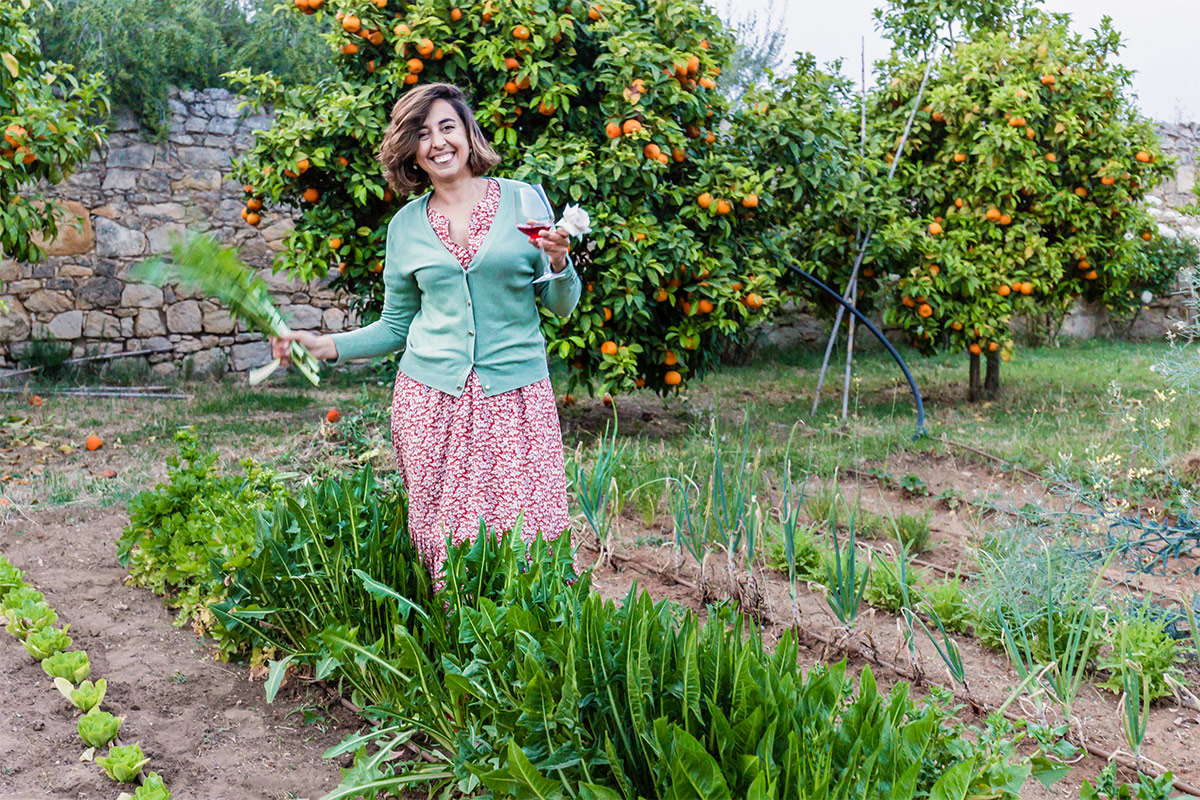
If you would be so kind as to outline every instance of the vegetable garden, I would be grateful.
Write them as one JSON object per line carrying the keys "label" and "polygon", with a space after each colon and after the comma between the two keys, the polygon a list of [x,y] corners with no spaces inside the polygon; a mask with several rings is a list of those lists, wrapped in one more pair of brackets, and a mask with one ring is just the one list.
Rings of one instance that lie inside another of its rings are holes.
{"label": "vegetable garden", "polygon": [[[396,204],[371,161],[394,88],[440,77],[467,85],[511,176],[541,176],[555,202],[598,195],[591,246],[576,255],[588,286],[573,318],[545,323],[567,446],[573,547],[489,530],[449,554],[446,589],[437,594],[406,533],[407,502],[391,457],[387,411],[393,364],[292,375],[248,387],[221,380],[184,385],[186,400],[86,401],[58,391],[96,375],[61,365],[33,377],[0,419],[0,662],[7,676],[0,794],[164,799],[174,796],[571,798],[1157,798],[1199,796],[1200,562],[1197,323],[1165,343],[1013,348],[1012,315],[1044,321],[1046,339],[1079,295],[1132,315],[1141,291],[1169,292],[1195,247],[1157,239],[1141,201],[1167,174],[1167,161],[1130,101],[1116,34],[1105,26],[1086,39],[1030,2],[893,3],[884,25],[896,46],[878,88],[855,98],[845,83],[798,58],[795,73],[730,103],[717,88],[736,42],[700,3],[410,3],[298,0],[275,9],[309,48],[320,34],[334,61],[312,87],[241,69],[231,76],[255,105],[273,104],[276,123],[235,168],[251,226],[288,205],[302,210],[277,266],[303,278],[333,271],[367,317],[378,310],[383,232]],[[53,233],[53,208],[22,192],[87,157],[105,101],[100,80],[39,59],[35,36],[13,9],[4,68],[3,240],[36,259],[35,232]],[[905,353],[932,409],[927,434],[915,439],[906,387],[879,351],[859,353],[841,416],[813,402],[825,366],[811,352],[762,350],[734,364],[754,329],[791,297],[832,309],[795,276],[797,266],[846,291],[846,298],[910,337]],[[216,293],[242,274],[235,252],[196,238],[175,248],[176,269],[201,250],[223,270]],[[243,283],[245,305],[232,313],[277,328],[265,290]],[[1193,271],[1180,276],[1191,320],[1200,311]],[[964,352],[970,369],[966,403],[955,372]]]}

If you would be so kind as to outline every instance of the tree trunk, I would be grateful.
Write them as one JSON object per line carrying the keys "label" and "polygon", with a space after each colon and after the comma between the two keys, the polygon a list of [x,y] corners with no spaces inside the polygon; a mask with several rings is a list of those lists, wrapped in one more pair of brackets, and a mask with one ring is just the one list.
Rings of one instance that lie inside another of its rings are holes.
{"label": "tree trunk", "polygon": [[986,358],[986,375],[984,383],[984,395],[990,400],[994,400],[998,398],[1000,393],[1000,355],[998,351],[988,351]]}
{"label": "tree trunk", "polygon": [[969,383],[967,397],[967,402],[978,402],[981,398],[982,390],[980,376],[980,360],[978,354],[969,353]]}

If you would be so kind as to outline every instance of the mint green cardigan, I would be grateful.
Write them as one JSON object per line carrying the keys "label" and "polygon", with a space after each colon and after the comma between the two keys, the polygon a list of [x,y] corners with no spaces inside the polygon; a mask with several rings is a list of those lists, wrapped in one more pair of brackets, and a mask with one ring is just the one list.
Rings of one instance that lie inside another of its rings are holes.
{"label": "mint green cardigan", "polygon": [[357,330],[331,335],[339,353],[336,363],[403,350],[399,370],[416,381],[456,397],[461,395],[470,371],[474,369],[487,397],[532,384],[548,376],[546,348],[535,298],[560,318],[571,314],[581,295],[581,281],[570,260],[558,278],[534,285],[533,280],[547,271],[541,254],[516,227],[514,193],[520,182],[497,178],[502,192],[494,222],[466,271],[436,235],[427,216],[429,193],[406,204],[394,215],[388,226],[385,266],[382,275],[385,287],[384,304],[379,320]]}

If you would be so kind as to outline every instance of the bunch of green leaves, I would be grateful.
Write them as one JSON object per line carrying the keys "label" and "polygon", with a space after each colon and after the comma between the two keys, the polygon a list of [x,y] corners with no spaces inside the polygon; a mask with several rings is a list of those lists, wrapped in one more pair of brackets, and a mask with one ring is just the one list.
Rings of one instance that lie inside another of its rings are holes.
{"label": "bunch of green leaves", "polygon": [[[234,317],[244,322],[251,329],[268,336],[281,336],[289,331],[283,317],[271,298],[268,285],[240,258],[237,248],[223,246],[209,234],[190,234],[185,237],[173,235],[171,242],[171,260],[157,259],[139,264],[132,273],[135,280],[156,285],[175,283],[203,292],[206,296],[220,301]],[[302,345],[294,341],[289,343],[289,352],[293,365],[314,385],[319,385],[318,362]],[[250,374],[251,383],[260,382],[278,364],[278,360]]]}
{"label": "bunch of green leaves", "polygon": [[1139,800],[1177,800],[1186,796],[1173,794],[1174,782],[1173,772],[1167,771],[1155,779],[1139,772],[1137,784],[1118,781],[1116,774],[1117,764],[1110,761],[1098,775],[1094,784],[1086,778],[1083,779],[1080,794],[1080,800],[1131,800],[1135,797]]}
{"label": "bunch of green leaves", "polygon": [[[814,524],[808,525],[797,525],[789,538],[786,530],[780,535],[771,537],[768,541],[766,564],[768,568],[785,573],[794,572],[797,581],[820,582],[825,579],[825,564],[828,553],[818,537],[820,528]],[[790,539],[792,556],[789,563],[788,550]]]}
{"label": "bunch of green leaves", "polygon": [[62,630],[47,624],[47,626],[29,631],[26,636],[24,643],[24,647],[31,657],[39,661],[47,657],[67,649],[72,645],[72,638],[66,633],[70,625],[64,625]]}
{"label": "bunch of green leaves", "polygon": [[[393,666],[401,630],[413,623],[413,617],[431,613],[440,616],[440,602],[432,600],[432,582],[407,533],[407,508],[404,495],[379,486],[370,466],[349,477],[310,485],[255,515],[251,557],[230,575],[228,598],[211,606],[216,622],[212,632],[224,652],[246,651],[254,647],[275,647],[291,663],[311,665],[317,678],[339,678],[350,687],[353,701],[362,706],[388,703],[405,679]],[[274,673],[281,676],[286,664],[280,659]]]}
{"label": "bunch of green leaves", "polygon": [[84,679],[76,689],[72,682],[62,677],[56,677],[54,683],[59,692],[85,714],[98,706],[105,697],[107,685],[106,680],[102,678],[94,682]]}
{"label": "bunch of green leaves", "polygon": [[44,50],[49,58],[74,60],[80,69],[105,72],[115,105],[129,108],[152,132],[165,139],[169,123],[168,88],[204,88],[220,86],[222,71],[248,66],[258,71],[270,71],[283,80],[293,82],[309,81],[331,70],[321,37],[292,12],[292,4],[269,0],[199,0],[195,2],[150,5],[129,0],[115,0],[101,4],[79,0],[56,2],[54,13],[39,14],[38,22]]}
{"label": "bunch of green leaves", "polygon": [[103,747],[116,738],[122,719],[101,710],[97,707],[93,707],[78,720],[78,732],[80,737],[88,746],[98,748]]}
{"label": "bunch of green leaves", "polygon": [[25,586],[22,571],[17,568],[13,565],[0,553],[0,600],[3,600],[11,590]]}
{"label": "bunch of green leaves", "polygon": [[26,585],[11,589],[0,601],[0,614],[7,622],[7,631],[18,638],[24,639],[31,631],[54,624],[58,619],[57,614],[45,601],[44,594]]}
{"label": "bunch of green leaves", "polygon": [[929,549],[929,545],[931,530],[930,524],[931,514],[927,511],[920,515],[901,513],[887,520],[885,527],[888,534],[903,545],[908,552],[915,554],[919,554]]}
{"label": "bunch of green leaves", "polygon": [[[413,615],[411,625],[399,631],[403,647],[395,666],[408,677],[389,706],[395,724],[348,743],[354,749],[372,740],[389,748],[402,726],[414,726],[438,746],[438,763],[417,767],[450,788],[487,797],[600,798],[669,797],[678,787],[691,786],[702,797],[794,797],[815,786],[828,787],[828,797],[907,798],[970,792],[1014,799],[1031,768],[1013,764],[1011,740],[984,734],[978,741],[966,737],[943,693],[918,706],[902,684],[888,696],[880,694],[868,669],[857,686],[842,663],[800,674],[790,632],[769,653],[758,632],[727,607],[715,607],[704,624],[691,612],[632,589],[620,604],[592,594],[589,574],[576,578],[568,550],[537,540],[528,548],[513,534],[500,540],[480,535],[472,545],[452,549],[446,566],[445,617]],[[349,797],[365,789],[394,789],[421,779],[412,772],[388,776],[386,759],[378,759],[360,786],[348,780],[327,798]]]}
{"label": "bunch of green leaves", "polygon": [[573,483],[577,500],[587,522],[598,541],[600,553],[596,564],[606,562],[610,553],[609,533],[619,500],[618,484],[614,473],[625,454],[626,446],[617,444],[616,415],[611,429],[606,427],[594,450],[594,459],[590,469],[584,466],[582,441],[576,451],[573,461]]}
{"label": "bunch of green leaves", "polygon": [[1117,693],[1125,692],[1126,676],[1135,668],[1144,682],[1151,701],[1176,694],[1172,684],[1183,681],[1183,674],[1179,666],[1183,658],[1178,642],[1168,635],[1159,621],[1148,618],[1144,612],[1134,617],[1120,619],[1108,635],[1111,652],[1099,661],[1098,668],[1108,673],[1108,678],[1097,685]]}
{"label": "bunch of green leaves", "polygon": [[833,538],[833,548],[826,558],[825,573],[826,602],[840,622],[848,628],[852,628],[865,594],[871,582],[871,571],[869,561],[861,570],[858,559],[856,527],[852,519],[849,527],[848,540],[844,550],[839,542],[836,509],[829,520],[829,528]]}
{"label": "bunch of green leaves", "polygon": [[192,619],[207,625],[206,605],[225,596],[224,576],[229,572],[248,563],[255,548],[255,510],[270,505],[287,492],[273,473],[249,459],[242,460],[243,475],[220,474],[216,466],[216,453],[201,453],[194,431],[184,428],[175,432],[180,454],[168,458],[168,481],[136,495],[128,506],[130,521],[117,542],[118,561],[129,569],[133,583],[169,597],[169,604],[180,609],[176,622],[179,626]]}
{"label": "bunch of green leaves", "polygon": [[1200,265],[1200,245],[1190,238],[1182,236],[1172,238],[1156,236],[1142,248],[1141,257],[1129,265],[1129,285],[1126,293],[1114,295],[1109,304],[1110,311],[1117,320],[1131,322],[1146,307],[1141,294],[1147,290],[1155,298],[1165,298],[1175,291],[1181,271]]}
{"label": "bunch of green leaves", "polygon": [[145,775],[141,784],[132,795],[123,792],[116,800],[171,800],[171,793],[166,787],[163,778],[157,773],[152,771]]}
{"label": "bunch of green leaves", "polygon": [[906,564],[902,570],[899,555],[896,559],[881,558],[873,562],[864,598],[873,607],[897,614],[905,605],[906,597],[917,595],[917,583],[922,577]]}
{"label": "bunch of green leaves", "polygon": [[967,599],[967,594],[958,578],[950,578],[945,580],[928,580],[919,589],[920,598],[942,622],[947,631],[965,632],[970,628],[971,611]]}
{"label": "bunch of green leaves", "polygon": [[53,678],[62,678],[74,684],[83,681],[90,672],[90,662],[85,651],[65,651],[44,658],[41,662],[42,667],[46,674]]}
{"label": "bunch of green leaves", "polygon": [[96,757],[95,761],[112,780],[119,782],[135,782],[141,774],[142,768],[150,760],[144,754],[139,743],[126,746],[111,747],[107,756]]}

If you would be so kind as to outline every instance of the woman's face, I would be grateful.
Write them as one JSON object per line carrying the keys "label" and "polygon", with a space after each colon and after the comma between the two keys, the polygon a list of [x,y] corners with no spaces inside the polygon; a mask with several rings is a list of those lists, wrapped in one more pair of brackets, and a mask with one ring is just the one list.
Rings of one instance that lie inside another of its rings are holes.
{"label": "woman's face", "polygon": [[470,150],[466,128],[453,106],[445,99],[438,99],[433,103],[418,135],[418,146],[415,163],[428,174],[434,183],[451,182],[471,175],[468,163]]}

